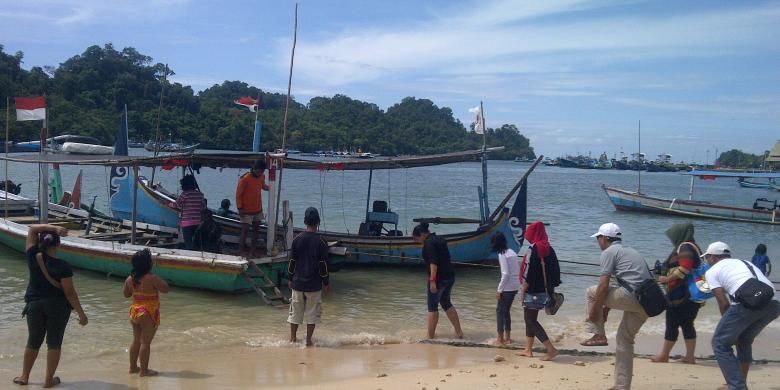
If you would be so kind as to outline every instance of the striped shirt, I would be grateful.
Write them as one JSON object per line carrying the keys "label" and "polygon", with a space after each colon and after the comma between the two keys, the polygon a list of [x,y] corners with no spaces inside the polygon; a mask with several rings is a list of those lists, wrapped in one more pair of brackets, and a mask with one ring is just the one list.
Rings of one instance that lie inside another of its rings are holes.
{"label": "striped shirt", "polygon": [[206,206],[205,200],[203,195],[201,192],[193,190],[188,190],[182,192],[178,197],[175,204],[180,211],[180,226],[183,227],[195,226],[200,224],[201,220],[201,212]]}

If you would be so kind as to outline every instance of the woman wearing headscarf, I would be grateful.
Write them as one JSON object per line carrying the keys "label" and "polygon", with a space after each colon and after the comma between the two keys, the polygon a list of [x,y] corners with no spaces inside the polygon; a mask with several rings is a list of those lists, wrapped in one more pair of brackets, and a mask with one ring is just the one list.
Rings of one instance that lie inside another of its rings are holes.
{"label": "woman wearing headscarf", "polygon": [[528,260],[524,283],[521,289],[521,302],[524,302],[524,316],[526,327],[526,349],[518,355],[533,357],[532,349],[535,337],[545,345],[546,353],[542,360],[548,361],[553,359],[560,353],[554,346],[538,320],[539,309],[528,307],[525,303],[525,294],[546,293],[549,297],[553,296],[554,288],[560,285],[560,269],[557,257],[554,250],[551,246],[542,221],[535,221],[528,226],[525,233],[525,238],[530,244],[530,256]]}
{"label": "woman wearing headscarf", "polygon": [[666,311],[666,327],[663,347],[659,354],[650,359],[654,362],[668,362],[670,353],[679,336],[679,328],[682,328],[683,335],[685,342],[686,354],[682,361],[684,363],[695,364],[696,331],[694,325],[694,321],[698,313],[701,304],[691,300],[688,290],[687,281],[693,269],[697,268],[700,264],[701,251],[694,239],[694,227],[691,222],[673,225],[665,233],[675,247],[664,263],[665,275],[659,277],[658,282],[666,284],[669,305]]}

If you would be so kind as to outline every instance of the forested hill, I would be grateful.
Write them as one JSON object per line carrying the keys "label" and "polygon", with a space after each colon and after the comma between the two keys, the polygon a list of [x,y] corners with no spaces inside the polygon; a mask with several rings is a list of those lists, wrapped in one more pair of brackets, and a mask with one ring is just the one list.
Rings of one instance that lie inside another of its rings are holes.
{"label": "forested hill", "polygon": [[[165,66],[131,48],[116,50],[110,43],[102,47],[92,46],[58,66],[35,66],[29,70],[22,69],[23,53],[8,54],[0,44],[0,93],[5,97],[47,95],[49,109],[49,135],[68,134],[82,134],[97,137],[105,144],[113,144],[121,110],[127,104],[129,115],[130,138],[147,141],[155,136],[161,87]],[[478,148],[482,143],[482,136],[475,134],[454,117],[450,108],[437,106],[431,100],[408,97],[384,111],[374,104],[353,99],[343,95],[311,98],[307,106],[292,99],[289,116],[287,147],[305,151],[324,150],[360,150],[385,155],[439,153]],[[270,150],[281,146],[282,129],[285,95],[268,92],[240,81],[226,81],[198,93],[188,86],[177,83],[166,83],[160,130],[165,140],[170,133],[174,140],[201,144],[202,148],[241,150],[251,149],[254,114],[232,102],[242,96],[260,97],[260,116],[263,126],[263,149]],[[493,158],[533,157],[534,153],[527,140],[514,125],[506,124],[497,129],[488,129],[488,146],[506,145],[506,151],[492,155]],[[16,141],[37,140],[40,122],[14,122],[12,115],[11,138]],[[174,75],[173,69],[168,68],[168,76]]]}

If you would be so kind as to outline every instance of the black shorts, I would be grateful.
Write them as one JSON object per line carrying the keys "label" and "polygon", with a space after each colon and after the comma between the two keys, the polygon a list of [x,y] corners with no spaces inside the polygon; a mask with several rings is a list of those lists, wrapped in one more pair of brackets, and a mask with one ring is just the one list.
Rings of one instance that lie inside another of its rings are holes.
{"label": "black shorts", "polygon": [[48,348],[54,350],[60,349],[63,341],[64,332],[70,317],[71,311],[71,307],[66,298],[62,297],[53,297],[32,301],[27,303],[23,313],[27,316],[28,334],[28,339],[26,347],[34,350],[38,350],[42,344],[45,338]]}
{"label": "black shorts", "polygon": [[453,306],[450,298],[451,292],[454,282],[454,275],[445,277],[439,278],[436,283],[437,287],[437,293],[433,294],[430,289],[430,282],[428,282],[427,293],[427,300],[428,312],[438,312],[438,307],[440,304],[444,312]]}

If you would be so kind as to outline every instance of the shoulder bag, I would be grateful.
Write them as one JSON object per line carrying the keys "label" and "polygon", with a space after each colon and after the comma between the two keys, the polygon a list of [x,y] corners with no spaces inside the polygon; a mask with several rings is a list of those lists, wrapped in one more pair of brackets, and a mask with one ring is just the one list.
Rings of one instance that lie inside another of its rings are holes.
{"label": "shoulder bag", "polygon": [[735,293],[734,300],[742,304],[747,308],[753,310],[759,310],[764,308],[772,299],[774,295],[774,288],[761,281],[757,278],[757,275],[751,266],[743,260],[739,260],[743,262],[753,275],[753,277],[749,279],[740,286]]}

